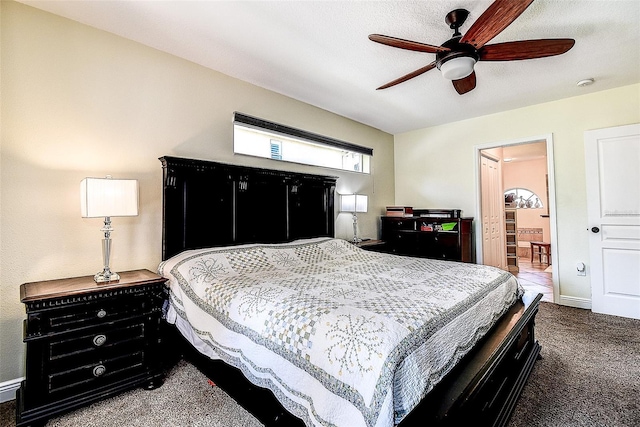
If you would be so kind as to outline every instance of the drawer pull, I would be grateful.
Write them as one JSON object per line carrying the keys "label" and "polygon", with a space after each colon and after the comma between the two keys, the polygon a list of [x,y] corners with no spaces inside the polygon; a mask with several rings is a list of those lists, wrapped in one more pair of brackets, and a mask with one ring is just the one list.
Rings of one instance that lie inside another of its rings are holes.
{"label": "drawer pull", "polygon": [[96,335],[93,339],[93,344],[97,347],[102,346],[106,341],[106,336],[102,334],[98,335]]}
{"label": "drawer pull", "polygon": [[94,377],[99,377],[103,375],[105,373],[106,369],[104,365],[99,365],[93,368],[93,373]]}
{"label": "drawer pull", "polygon": [[100,309],[97,313],[97,317],[100,318],[104,318],[107,314],[107,313],[104,309]]}

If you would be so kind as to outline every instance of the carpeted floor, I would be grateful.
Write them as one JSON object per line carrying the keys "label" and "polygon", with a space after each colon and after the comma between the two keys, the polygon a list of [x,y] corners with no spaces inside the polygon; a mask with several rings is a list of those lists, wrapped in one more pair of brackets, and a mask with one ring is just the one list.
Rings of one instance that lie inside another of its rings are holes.
{"label": "carpeted floor", "polygon": [[[45,426],[50,427],[138,427],[164,426],[179,427],[185,426],[212,427],[252,427],[263,426],[254,417],[238,405],[222,390],[209,384],[206,377],[191,364],[181,361],[169,374],[161,387],[148,391],[140,388],[94,404],[49,421]],[[0,405],[0,427],[15,426],[15,401]]]}
{"label": "carpeted floor", "polygon": [[[513,414],[509,427],[573,426],[578,427],[635,427],[640,426],[640,321],[596,314],[589,311],[560,306],[550,303],[542,303],[537,319],[537,337],[542,346],[543,359],[538,361]],[[212,388],[202,374],[190,364],[182,362],[171,371],[162,387],[151,391],[138,389],[49,421],[47,427],[176,426],[241,427],[261,426],[256,420],[218,388]],[[15,426],[15,401],[0,404],[0,427]]]}
{"label": "carpeted floor", "polygon": [[542,347],[542,359],[537,362],[511,419],[510,427],[566,426],[584,426],[605,427],[640,426],[640,320],[629,319],[592,313],[588,310],[577,309],[549,303],[542,303],[536,322],[536,336]]}

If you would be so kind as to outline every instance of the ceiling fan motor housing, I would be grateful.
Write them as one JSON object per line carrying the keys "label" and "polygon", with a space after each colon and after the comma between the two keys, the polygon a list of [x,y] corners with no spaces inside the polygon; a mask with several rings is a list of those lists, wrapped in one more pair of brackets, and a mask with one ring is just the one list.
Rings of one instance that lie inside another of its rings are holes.
{"label": "ceiling fan motor housing", "polygon": [[456,36],[441,45],[452,50],[436,54],[436,66],[441,72],[444,78],[451,80],[457,80],[468,76],[473,72],[473,68],[479,57],[476,49],[469,44],[459,42],[461,36]]}

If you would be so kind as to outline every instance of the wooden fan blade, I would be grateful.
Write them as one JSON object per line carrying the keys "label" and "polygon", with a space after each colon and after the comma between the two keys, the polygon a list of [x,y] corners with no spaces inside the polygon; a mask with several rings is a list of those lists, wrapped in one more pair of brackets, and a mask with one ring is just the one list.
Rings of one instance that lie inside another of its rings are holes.
{"label": "wooden fan blade", "polygon": [[501,32],[515,20],[534,0],[495,0],[493,4],[479,17],[461,39],[460,43],[467,43],[472,45],[477,49],[483,46]]}
{"label": "wooden fan blade", "polygon": [[371,34],[368,38],[373,41],[379,43],[398,48],[422,52],[432,53],[445,52],[450,51],[450,49],[438,46],[434,46],[418,42],[377,34]]}
{"label": "wooden fan blade", "polygon": [[419,69],[413,72],[401,77],[386,84],[377,88],[376,90],[386,89],[387,88],[398,84],[420,75],[436,67],[436,62],[434,61],[426,66]]}
{"label": "wooden fan blade", "polygon": [[452,81],[454,87],[459,94],[462,95],[472,90],[476,87],[476,74],[474,70],[470,75],[462,79]]}
{"label": "wooden fan blade", "polygon": [[572,39],[542,39],[540,40],[528,40],[500,43],[483,46],[479,51],[479,60],[486,61],[505,61],[530,59],[548,57],[563,54],[572,48],[576,41]]}

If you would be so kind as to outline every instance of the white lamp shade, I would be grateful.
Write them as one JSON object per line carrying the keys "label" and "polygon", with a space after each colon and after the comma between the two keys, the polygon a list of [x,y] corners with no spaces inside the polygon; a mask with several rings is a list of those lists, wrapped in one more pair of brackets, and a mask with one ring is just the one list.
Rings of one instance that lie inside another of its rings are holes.
{"label": "white lamp shade", "polygon": [[348,212],[367,212],[368,206],[368,196],[364,195],[349,194],[347,195],[341,195],[341,211]]}
{"label": "white lamp shade", "polygon": [[356,195],[355,206],[355,211],[358,212],[367,212],[368,206],[368,196],[364,195]]}
{"label": "white lamp shade", "polygon": [[440,70],[444,78],[451,80],[456,80],[464,78],[468,76],[473,72],[476,61],[474,58],[466,56],[461,56],[449,60],[445,62],[440,66]]}
{"label": "white lamp shade", "polygon": [[86,178],[81,181],[81,213],[84,218],[106,217],[134,216],[138,215],[138,180],[128,179],[94,178]]}

